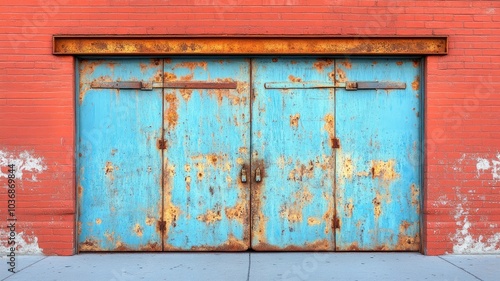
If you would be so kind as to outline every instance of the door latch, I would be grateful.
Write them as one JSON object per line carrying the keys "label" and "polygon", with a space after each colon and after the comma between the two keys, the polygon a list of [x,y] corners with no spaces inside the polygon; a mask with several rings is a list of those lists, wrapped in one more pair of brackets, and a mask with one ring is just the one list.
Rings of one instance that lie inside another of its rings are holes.
{"label": "door latch", "polygon": [[245,167],[243,167],[241,171],[241,181],[242,183],[246,183],[247,181],[247,173]]}
{"label": "door latch", "polygon": [[255,171],[255,181],[257,182],[261,182],[261,172],[260,168],[257,168]]}

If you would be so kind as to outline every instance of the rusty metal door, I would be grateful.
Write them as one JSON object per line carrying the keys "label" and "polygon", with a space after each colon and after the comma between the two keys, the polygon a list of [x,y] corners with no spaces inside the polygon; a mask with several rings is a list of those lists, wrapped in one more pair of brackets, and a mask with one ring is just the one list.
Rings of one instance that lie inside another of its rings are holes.
{"label": "rusty metal door", "polygon": [[162,137],[162,90],[142,91],[138,89],[123,89],[95,88],[91,84],[119,81],[135,81],[144,80],[161,82],[162,68],[161,60],[147,59],[130,59],[126,60],[80,60],[78,70],[79,90],[77,104],[77,133],[78,229],[78,247],[80,251],[131,251],[135,250],[162,251],[162,235],[156,226],[161,217],[162,188],[161,183],[162,168],[161,163],[161,152],[156,145],[156,140]]}
{"label": "rusty metal door", "polygon": [[421,177],[420,171],[421,133],[421,78],[420,60],[404,59],[377,59],[336,60],[336,82],[357,81],[393,81],[406,86],[401,89],[378,89],[351,91],[339,88],[336,93],[336,133],[341,145],[337,151],[336,168],[336,206],[338,222],[336,226],[336,249],[344,251],[371,250],[393,251],[402,250],[418,250],[420,246],[419,224]]}
{"label": "rusty metal door", "polygon": [[179,59],[165,60],[164,86],[165,91],[164,136],[166,144],[164,152],[164,219],[166,223],[164,250],[188,250],[205,251],[210,250],[233,251],[244,250],[249,247],[249,196],[249,182],[244,178],[246,173],[250,171],[250,94],[249,60],[239,59]]}
{"label": "rusty metal door", "polygon": [[81,60],[79,64],[78,135],[78,215],[79,249],[83,251],[186,251],[239,251],[251,248],[258,250],[312,250],[316,251],[377,250],[419,250],[421,120],[420,61],[409,59],[326,59],[292,57],[247,59],[239,58],[199,58],[102,60]]}
{"label": "rusty metal door", "polygon": [[252,64],[252,81],[254,89],[252,113],[252,248],[259,250],[418,250],[420,246],[419,231],[419,214],[421,177],[420,170],[420,61],[408,59],[355,59],[268,58],[254,60]]}
{"label": "rusty metal door", "polygon": [[334,135],[335,97],[333,88],[317,88],[322,84],[332,85],[334,77],[334,60],[319,60],[307,58],[263,58],[252,61],[252,80],[254,89],[252,112],[252,248],[258,250],[334,250],[333,220],[334,216],[334,170],[335,166]]}

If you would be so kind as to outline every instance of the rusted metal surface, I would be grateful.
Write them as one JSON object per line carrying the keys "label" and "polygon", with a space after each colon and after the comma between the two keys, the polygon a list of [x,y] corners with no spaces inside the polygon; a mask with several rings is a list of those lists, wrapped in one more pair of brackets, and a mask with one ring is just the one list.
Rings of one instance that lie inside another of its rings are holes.
{"label": "rusted metal surface", "polygon": [[79,209],[78,226],[78,245],[80,251],[162,251],[162,234],[157,228],[156,221],[161,220],[160,208],[162,191],[160,182],[162,173],[161,160],[161,153],[156,146],[156,141],[161,138],[162,114],[162,93],[159,89],[141,93],[139,99],[135,89],[96,89],[91,87],[92,83],[126,80],[130,81],[142,79],[155,81],[163,71],[157,59],[133,59],[129,60],[80,60],[78,64],[79,102],[77,109],[77,151],[79,156],[77,160],[78,200]]}
{"label": "rusted metal surface", "polygon": [[193,37],[171,36],[167,37],[150,35],[134,36],[91,35],[54,35],[53,40],[53,54],[58,55],[224,55],[228,54],[235,55],[268,55],[272,54],[291,55],[343,55],[347,54],[352,55],[442,55],[447,54],[448,49],[446,37],[335,37],[320,35],[314,36],[286,37],[254,36],[250,35],[230,37],[209,37],[205,36]]}
{"label": "rusted metal surface", "polygon": [[[420,240],[419,236],[421,172],[420,157],[421,121],[415,110],[420,110],[422,97],[419,87],[413,86],[402,89],[366,90],[360,94],[344,89],[337,89],[336,94],[336,135],[342,142],[342,148],[337,150],[336,172],[336,208],[339,227],[336,230],[336,249],[340,251],[417,251],[420,247]],[[338,60],[336,64],[336,79],[367,81],[397,80],[408,85],[416,84],[421,74],[419,63],[415,64],[411,59],[358,59],[354,60]]]}
{"label": "rusted metal surface", "polygon": [[367,82],[355,81],[349,81],[337,83],[329,83],[321,82],[313,81],[315,82],[307,81],[296,81],[292,82],[269,82],[264,85],[266,89],[306,89],[329,88],[344,88],[347,90],[379,90],[402,89],[406,89],[406,83],[402,82],[385,82],[371,81]]}
{"label": "rusted metal surface", "polygon": [[[80,60],[78,68],[78,200],[79,204],[78,243],[80,251],[239,251],[250,248],[263,251],[412,251],[420,248],[420,137],[421,121],[418,112],[421,107],[421,62],[414,59],[341,59],[294,57],[268,57],[251,59],[187,58],[99,60]],[[359,95],[351,90],[364,90]]]}
{"label": "rusted metal surface", "polygon": [[[252,187],[252,248],[256,250],[269,251],[302,251],[306,250],[325,251],[334,249],[334,237],[332,221],[334,213],[334,181],[334,151],[330,142],[335,130],[334,125],[335,107],[333,89],[282,89],[266,88],[265,84],[271,81],[282,81],[286,83],[300,83],[300,81],[316,81],[330,84],[334,82],[328,74],[334,70],[334,64],[326,60],[296,58],[264,58],[252,60],[253,85],[255,90],[252,111],[252,170],[261,169],[261,182],[254,180]],[[321,71],[314,66],[321,64]]]}
{"label": "rusted metal surface", "polygon": [[169,251],[241,251],[249,248],[250,223],[249,225],[250,201],[249,182],[241,182],[241,170],[250,166],[250,78],[249,61],[241,59],[211,59],[166,59],[164,66],[165,86],[180,89],[165,89],[164,139],[168,142],[167,148],[164,152],[163,162],[166,169],[164,176],[164,217],[167,223],[164,241],[164,250]]}

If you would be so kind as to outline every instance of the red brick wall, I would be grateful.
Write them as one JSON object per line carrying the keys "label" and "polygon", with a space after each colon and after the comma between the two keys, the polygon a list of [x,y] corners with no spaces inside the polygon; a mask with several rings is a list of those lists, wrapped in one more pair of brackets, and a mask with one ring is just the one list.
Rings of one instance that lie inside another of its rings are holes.
{"label": "red brick wall", "polygon": [[[25,0],[21,1],[3,1],[0,8],[0,163],[8,158],[23,162],[24,171],[17,188],[17,232],[22,234],[28,249],[40,247],[44,254],[68,255],[74,253],[75,221],[74,112],[74,59],[70,57],[56,57],[51,54],[52,34],[315,34],[372,36],[377,35],[449,35],[449,52],[448,56],[428,57],[426,67],[426,104],[425,127],[427,148],[426,153],[424,196],[424,253],[432,255],[455,252],[500,252],[500,49],[500,1],[444,1],[276,0],[266,1],[218,0],[128,0],[129,6],[119,5],[120,1],[103,0],[84,5],[82,1],[72,0],[38,1]],[[0,217],[3,223],[7,216],[5,188],[0,188]],[[0,181],[5,182],[6,167],[1,167]]]}

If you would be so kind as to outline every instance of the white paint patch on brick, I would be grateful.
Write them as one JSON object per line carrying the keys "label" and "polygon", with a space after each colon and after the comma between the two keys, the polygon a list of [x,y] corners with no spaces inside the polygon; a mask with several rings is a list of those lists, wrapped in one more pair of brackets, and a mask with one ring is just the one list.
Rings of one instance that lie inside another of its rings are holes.
{"label": "white paint patch on brick", "polygon": [[500,180],[500,153],[499,153],[495,156],[498,158],[494,158],[490,160],[483,158],[477,158],[476,168],[477,170],[477,177],[486,172],[491,173],[493,181],[494,180]]}
{"label": "white paint patch on brick", "polygon": [[490,164],[488,160],[483,158],[477,158],[477,162],[476,167],[478,173],[478,177],[487,170],[488,170],[491,168]]}
{"label": "white paint patch on brick", "polygon": [[[482,235],[475,237],[469,232],[472,224],[468,220],[469,211],[464,208],[462,204],[458,204],[456,210],[455,215],[456,225],[459,227],[452,239],[454,243],[453,250],[454,254],[500,254],[500,233],[496,233],[487,238],[487,239]],[[463,203],[467,202],[467,198],[459,194],[458,198]],[[460,194],[459,190],[456,191]]]}
{"label": "white paint patch on brick", "polygon": [[[5,167],[10,164],[15,164],[15,173],[16,179],[23,179],[24,172],[31,172],[31,179],[27,179],[25,180],[37,182],[36,175],[47,169],[47,166],[43,162],[43,158],[34,156],[27,151],[23,151],[17,155],[0,150],[0,166]],[[3,173],[0,169],[0,178],[7,178],[8,174],[7,172]]]}
{"label": "white paint patch on brick", "polygon": [[[38,238],[34,236],[29,235],[25,235],[23,231],[19,233],[16,233],[15,240],[16,244],[16,248],[15,255],[43,255],[43,250],[38,245]],[[2,240],[0,242],[0,255],[4,256],[9,253],[10,253],[10,249],[11,245],[8,245],[8,240],[6,239],[10,233],[0,228],[0,236]]]}

